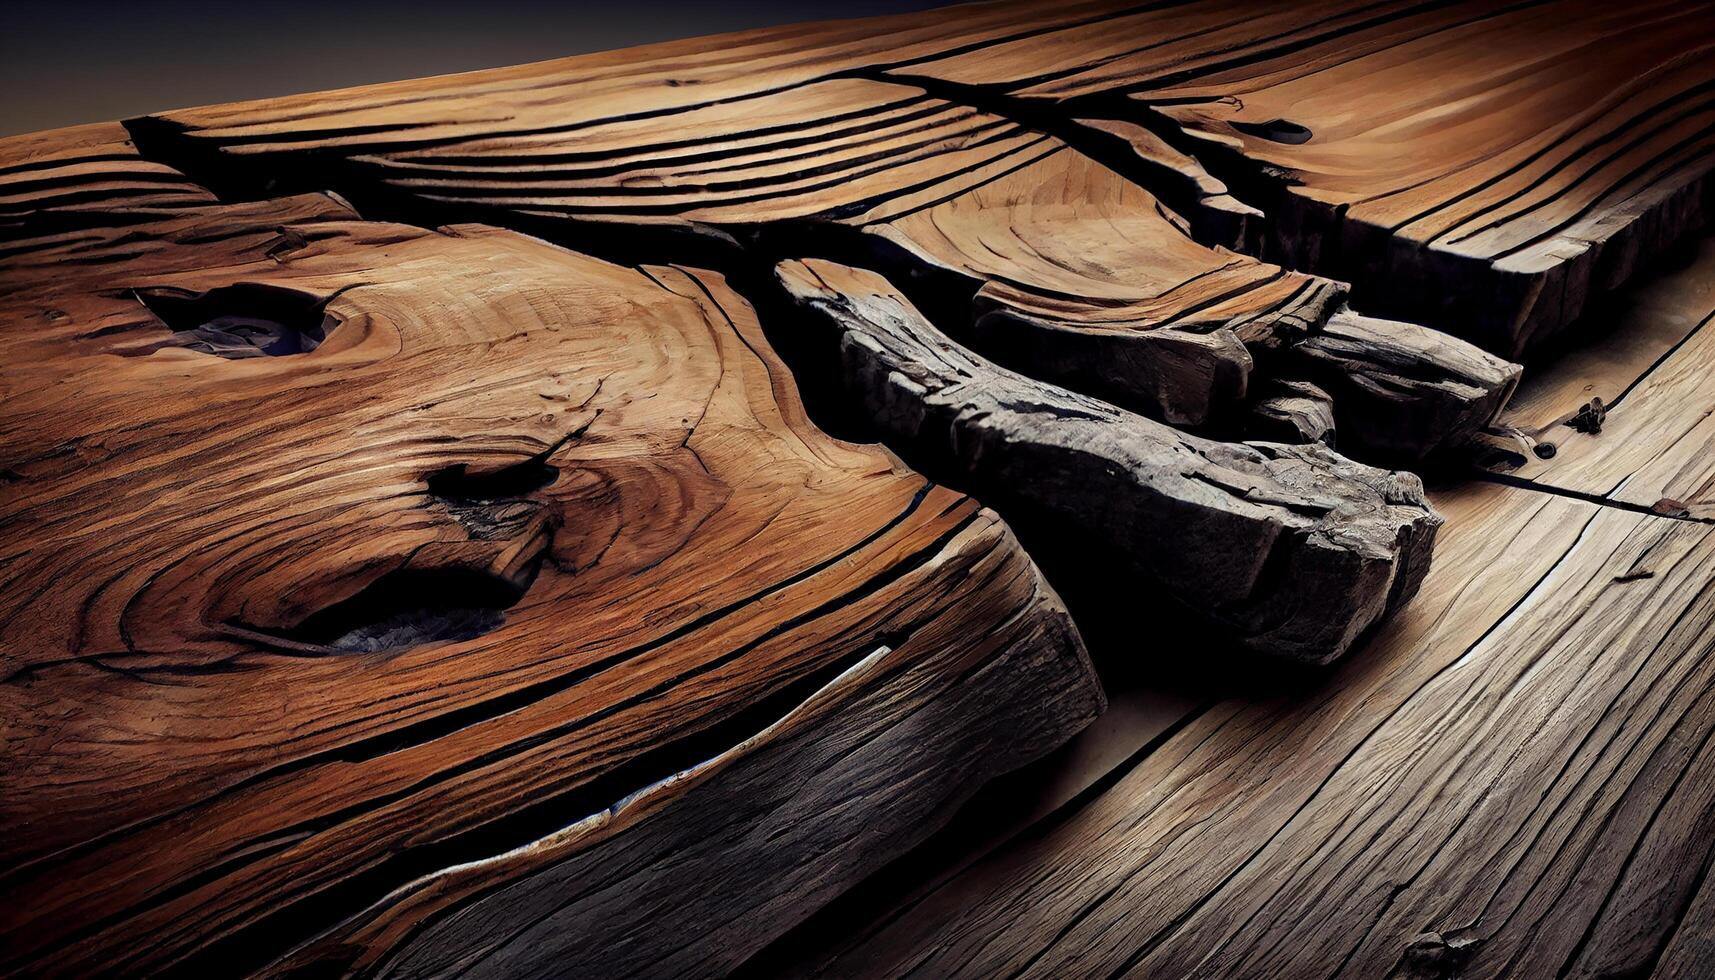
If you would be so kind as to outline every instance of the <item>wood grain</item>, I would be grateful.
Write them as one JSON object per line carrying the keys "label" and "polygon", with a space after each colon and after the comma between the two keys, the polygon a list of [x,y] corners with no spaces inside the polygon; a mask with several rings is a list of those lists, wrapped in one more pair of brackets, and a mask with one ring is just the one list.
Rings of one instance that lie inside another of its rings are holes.
{"label": "wood grain", "polygon": [[1053,152],[1005,175],[934,205],[865,228],[902,254],[887,263],[901,282],[923,275],[958,276],[970,281],[973,347],[1002,363],[1171,423],[1203,426],[1245,398],[1254,366],[1251,346],[1279,343],[1317,330],[1344,300],[1345,287],[1194,242],[1181,220],[1142,187],[1056,141]]}
{"label": "wood grain", "polygon": [[[4,589],[3,792],[6,972],[270,972],[315,963],[322,969],[526,972],[588,965],[612,976],[736,961],[933,827],[985,778],[1045,752],[1094,717],[1103,699],[1066,613],[993,513],[909,473],[883,451],[833,441],[810,427],[746,304],[710,272],[611,266],[511,232],[471,225],[437,231],[364,221],[326,197],[215,206],[30,253],[4,266]],[[144,297],[176,297],[232,334],[275,316],[281,329],[326,331],[308,352],[234,358],[184,341],[202,326],[159,321]],[[671,927],[651,920],[663,903],[679,910]]]}
{"label": "wood grain", "polygon": [[[1488,440],[1498,451],[1484,465],[1499,477],[1539,488],[1701,519],[1715,519],[1715,493],[1698,467],[1701,460],[1715,450],[1715,401],[1707,381],[1715,350],[1715,245],[1704,238],[1682,268],[1637,286],[1592,336],[1525,389],[1520,403],[1500,420],[1508,434]],[[1579,426],[1578,417],[1594,400],[1601,403],[1600,424]],[[1686,461],[1684,469],[1663,469],[1652,465],[1666,456]]]}
{"label": "wood grain", "polygon": [[[979,862],[881,903],[771,966],[791,976],[993,975],[1546,976],[1700,976],[1711,852],[1708,736],[1715,723],[1708,662],[1715,645],[1711,523],[1625,510],[1630,489],[1707,485],[1715,457],[1695,434],[1706,421],[1706,373],[1690,367],[1708,305],[1706,243],[1684,270],[1638,288],[1625,307],[1637,333],[1616,322],[1588,348],[1567,353],[1520,395],[1522,417],[1546,417],[1590,391],[1630,391],[1615,417],[1667,418],[1622,440],[1562,432],[1581,441],[1554,459],[1621,489],[1611,498],[1569,499],[1550,483],[1441,485],[1429,497],[1448,520],[1419,595],[1363,652],[1331,675],[1271,695],[1210,681],[1225,697],[1189,713],[1171,740],[1105,777],[1111,788],[1067,808]],[[1185,650],[1184,641],[1166,637],[1160,657]],[[1634,351],[1625,340],[1642,334],[1654,343]]]}
{"label": "wood grain", "polygon": [[[671,45],[640,49],[632,75],[610,81],[604,55],[468,76],[457,87],[427,79],[405,94],[392,86],[174,113],[130,123],[154,152],[209,180],[243,188],[334,187],[367,210],[417,221],[473,218],[525,228],[581,249],[727,262],[743,247],[783,256],[819,255],[876,265],[901,282],[938,319],[971,319],[962,340],[999,362],[1172,423],[1204,428],[1243,415],[1260,351],[1320,331],[1347,294],[1346,286],[1232,252],[1261,214],[1233,197],[1193,159],[1132,122],[1042,115],[963,87],[940,92],[932,71],[948,53],[1019,49],[1019,63],[1043,56],[1058,35],[1137,26],[1115,10],[1075,7],[1049,13],[1002,5],[974,7],[933,40],[918,27],[884,39],[882,22],[758,38],[754,74],[729,78],[729,55]],[[1373,440],[1355,429],[1349,451],[1410,462],[1462,441],[1489,421],[1509,390],[1500,383],[1464,405],[1481,417],[1448,416],[1446,398]],[[1374,418],[1398,408],[1401,391],[1373,400],[1374,380],[1342,385],[1353,417]],[[1102,132],[1128,167],[1124,176],[1065,141],[1081,132]],[[819,73],[776,50],[807,45],[832,30]],[[651,66],[676,54],[682,60],[666,88]]]}
{"label": "wood grain", "polygon": [[1591,298],[1639,274],[1672,242],[1706,223],[1714,137],[1709,50],[1715,34],[1708,4],[1661,2],[1619,8],[1593,0],[1546,3],[1364,3],[1353,0],[1286,5],[1208,0],[1184,5],[1113,5],[1104,17],[1067,19],[1061,28],[999,42],[984,42],[888,68],[885,76],[953,90],[999,90],[1016,99],[1067,106],[1080,115],[1144,123],[1198,160],[1268,218],[1254,224],[1267,258],[1356,283],[1363,311],[1427,323],[1511,358],[1553,336],[1580,315]]}
{"label": "wood grain", "polygon": [[1523,976],[1647,974],[1683,919],[1710,858],[1709,743],[1715,535],[1704,525],[1624,512],[1513,488],[1476,487],[1436,499],[1449,518],[1440,561],[1416,601],[1373,646],[1311,695],[1216,704],[1084,807],[976,866],[910,906],[894,909],[805,972],[829,976],[1105,976]]}
{"label": "wood grain", "polygon": [[1508,402],[1524,369],[1440,332],[1409,323],[1381,320],[1342,310],[1329,317],[1319,330],[1281,345],[1269,353],[1279,362],[1275,374],[1284,379],[1309,379],[1329,397],[1342,448],[1366,459],[1415,466],[1433,457],[1451,458],[1463,452],[1496,418]]}
{"label": "wood grain", "polygon": [[[0,259],[29,247],[36,240],[50,238],[63,242],[83,228],[110,228],[117,224],[160,216],[215,200],[214,195],[171,167],[139,155],[125,127],[117,123],[100,123],[78,127],[0,138]],[[82,240],[99,241],[99,230]]]}
{"label": "wood grain", "polygon": [[[5,975],[663,976],[777,972],[864,976],[1681,976],[1703,968],[1715,828],[1715,405],[1709,398],[1712,251],[1647,282],[1709,217],[1715,138],[1715,10],[1706,3],[1102,0],[1050,5],[1003,0],[886,18],[800,25],[438,78],[173,112],[0,140],[0,964]],[[1066,751],[1106,704],[1078,628],[1001,516],[1014,521],[1131,680],[1172,678]],[[916,879],[910,867],[941,826],[962,839]],[[981,785],[1044,756],[1065,769],[1030,769],[953,816]]]}

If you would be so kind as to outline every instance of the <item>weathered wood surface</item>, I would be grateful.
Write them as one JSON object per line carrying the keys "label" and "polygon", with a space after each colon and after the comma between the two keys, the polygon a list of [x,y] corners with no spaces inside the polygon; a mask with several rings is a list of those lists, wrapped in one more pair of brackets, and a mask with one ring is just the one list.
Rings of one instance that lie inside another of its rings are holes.
{"label": "weathered wood surface", "polygon": [[795,971],[831,976],[1429,976],[1541,976],[1644,975],[1680,923],[1711,857],[1710,654],[1715,535],[1709,526],[1621,512],[1511,488],[1485,488],[1468,501],[1436,498],[1449,517],[1441,562],[1402,621],[1329,685],[1255,703],[1228,700],[1199,715],[1103,794],[908,905],[889,909],[848,945]]}
{"label": "weathered wood surface", "polygon": [[[986,777],[1045,752],[1096,715],[1102,698],[1066,613],[993,513],[905,471],[883,451],[835,442],[810,427],[747,306],[713,273],[611,266],[514,233],[468,225],[437,231],[360,220],[341,203],[316,195],[219,207],[33,249],[2,268],[5,591],[0,619],[6,756],[1,793],[6,972],[274,971],[294,967],[517,973],[585,967],[611,975],[730,965],[927,832]],[[309,351],[256,357],[204,352],[211,321],[230,339],[267,322]],[[140,296],[195,321],[163,323]],[[853,826],[825,817],[855,804]]]}
{"label": "weathered wood surface", "polygon": [[892,889],[829,910],[814,937],[797,937],[758,960],[749,976],[1135,976],[1412,977],[1703,976],[1710,946],[1708,872],[1715,860],[1715,742],[1715,528],[1706,512],[1684,519],[1619,509],[1643,496],[1711,485],[1715,461],[1704,434],[1715,408],[1706,379],[1715,351],[1698,345],[1710,318],[1715,251],[1706,239],[1690,265],[1630,295],[1625,314],[1521,388],[1514,421],[1565,416],[1574,399],[1627,392],[1616,415],[1660,420],[1622,440],[1560,428],[1561,456],[1594,486],[1618,489],[1607,504],[1553,493],[1550,469],[1536,486],[1463,481],[1428,494],[1447,522],[1418,598],[1357,657],[1332,674],[1271,691],[1215,667],[1178,700],[1153,704],[1130,724],[1138,750],[1050,815],[927,879],[908,873],[915,854],[885,877]]}
{"label": "weathered wood surface", "polygon": [[[678,974],[791,968],[843,975],[1672,975],[1708,947],[1712,621],[1709,248],[1674,278],[1604,300],[1707,218],[1714,19],[1703,5],[1313,3],[1007,3],[794,27],[440,78],[202,109],[0,140],[0,899],[0,973]],[[1065,743],[1104,703],[1077,629],[1005,524],[967,492],[1034,534],[1046,567],[1111,579],[1072,607],[1134,617],[1111,658],[1182,685],[1054,757],[1076,773],[1021,776],[1038,801],[976,829],[922,882],[894,863],[861,902],[772,942],[932,832],[983,782]],[[1487,473],[1430,495],[1452,521],[1428,572],[1437,517],[1405,465],[1461,475],[1474,439]],[[941,487],[888,454],[817,430],[771,340],[836,431],[882,439]],[[1368,651],[1327,672],[1274,674],[1238,650],[1324,664],[1371,637]],[[1573,347],[1536,380],[1506,360],[1555,338]],[[1570,321],[1621,309],[1606,333]]]}
{"label": "weathered wood surface", "polygon": [[[1131,20],[1097,7],[1042,11],[1006,5],[975,6],[934,36],[887,21],[848,23],[816,63],[802,51],[818,33],[763,32],[714,57],[696,45],[657,45],[617,79],[603,59],[578,58],[468,76],[455,86],[437,80],[394,86],[172,113],[132,123],[156,153],[240,190],[333,187],[368,209],[418,219],[474,218],[522,226],[582,249],[720,253],[745,241],[783,255],[818,254],[878,263],[921,299],[974,320],[966,341],[1001,362],[1173,423],[1200,426],[1241,414],[1256,360],[1277,345],[1321,330],[1346,295],[1344,284],[1291,271],[1228,250],[1258,218],[1190,159],[1133,124],[1055,115],[1064,125],[987,103],[980,91],[925,92],[901,64],[933,69],[949,51],[1020,48],[1020,65],[1050,49],[1056,36],[1129,26]],[[1446,417],[1446,402],[1373,443],[1357,431],[1348,448],[1361,454],[1385,442],[1378,459],[1413,461],[1466,437],[1493,418]],[[1141,184],[1088,157],[1056,134],[1060,130],[1101,132]],[[1367,401],[1374,388],[1361,380],[1344,387],[1351,414],[1377,418]],[[754,72],[738,75],[727,60],[737,49],[754,51]],[[1494,399],[1474,399],[1472,410],[1499,408]]]}
{"label": "weathered wood surface", "polygon": [[1329,396],[1342,448],[1360,452],[1367,458],[1414,466],[1433,456],[1449,457],[1464,450],[1495,419],[1512,395],[1523,370],[1470,344],[1414,324],[1364,317],[1343,309],[1329,318],[1322,328],[1273,352],[1281,377],[1309,379]]}
{"label": "weathered wood surface", "polygon": [[1333,403],[1327,392],[1309,382],[1284,380],[1263,391],[1253,406],[1251,417],[1246,420],[1246,433],[1248,437],[1265,441],[1295,443],[1319,442],[1330,447],[1334,445],[1336,428]]}
{"label": "weathered wood surface", "polygon": [[1708,221],[1715,142],[1710,45],[1715,42],[1715,6],[1666,0],[1620,7],[1596,0],[1519,4],[1372,2],[1353,0],[1284,5],[1210,0],[1188,4],[1115,4],[1100,17],[1067,16],[1063,28],[966,48],[888,68],[885,76],[964,89],[989,89],[1094,115],[1145,122],[1192,155],[1269,216],[1255,223],[1266,257],[1356,283],[1367,311],[1417,320],[1464,336],[1503,356],[1515,356],[1577,319],[1591,297],[1632,277],[1676,238]]}
{"label": "weathered wood surface", "polygon": [[[1233,183],[1268,219],[1249,223],[1266,247],[1291,264],[1359,283],[1370,312],[1429,322],[1510,357],[1576,319],[1591,295],[1620,284],[1676,237],[1706,221],[1715,107],[1707,97],[1715,7],[1666,1],[1621,9],[1596,0],[1511,4],[1324,1],[1286,6],[1227,0],[1162,5],[1113,2],[1059,5],[977,4],[920,16],[749,34],[713,53],[700,42],[651,47],[626,71],[609,58],[582,58],[443,80],[168,114],[159,122],[196,153],[222,150],[234,166],[331,150],[313,169],[426,200],[512,207],[530,213],[740,222],[817,212],[813,195],[831,186],[849,189],[852,199],[915,187],[919,178],[1026,162],[1043,137],[991,113],[1002,105],[1047,106],[1056,131],[1089,117],[1150,124]],[[804,168],[803,138],[831,140],[833,153]],[[931,87],[931,93],[860,86],[852,75]],[[750,131],[754,115],[759,137],[708,157],[718,138]],[[1205,183],[1194,195],[1227,212],[1227,197]],[[979,99],[987,113],[948,103]],[[828,96],[842,85],[866,94]]]}
{"label": "weathered wood surface", "polygon": [[1224,249],[1211,249],[1192,240],[1180,219],[1143,187],[1055,140],[1052,152],[1010,173],[928,207],[866,225],[866,230],[894,248],[883,255],[902,283],[920,275],[968,278],[972,310],[971,345],[997,361],[1171,423],[1203,426],[1245,398],[1254,366],[1252,348],[1283,344],[1317,330],[1344,301],[1346,288],[1338,283],[1282,269]]}
{"label": "weathered wood surface", "polygon": [[[1489,440],[1500,452],[1489,455],[1484,464],[1500,478],[1675,514],[1715,519],[1715,488],[1702,481],[1694,464],[1681,471],[1659,470],[1659,479],[1645,481],[1636,476],[1649,462],[1669,453],[1693,462],[1715,452],[1715,409],[1708,378],[1715,351],[1715,243],[1707,238],[1699,241],[1683,266],[1627,296],[1622,307],[1608,310],[1588,327],[1592,333],[1521,389],[1521,398],[1500,421],[1507,434]],[[1600,402],[1600,413],[1592,413],[1592,402]]]}
{"label": "weathered wood surface", "polygon": [[952,473],[962,483],[1095,552],[1108,551],[1140,575],[1137,588],[1159,590],[1226,637],[1248,648],[1313,663],[1327,663],[1345,654],[1362,634],[1415,594],[1427,568],[1440,518],[1426,504],[1418,477],[1346,461],[1321,445],[1216,443],[991,365],[945,338],[879,275],[824,261],[783,263],[777,272],[787,291],[839,350],[848,387],[876,424],[902,447]]}
{"label": "weathered wood surface", "polygon": [[1443,449],[1462,447],[1501,411],[1521,370],[1461,340],[1414,324],[1360,317],[1343,308],[1348,289],[1340,283],[1287,270],[1192,240],[1186,222],[1140,186],[1063,145],[1047,156],[933,206],[865,227],[890,245],[878,259],[902,283],[925,277],[965,276],[973,281],[971,344],[1002,363],[1172,423],[1204,426],[1246,399],[1254,377],[1319,380],[1348,421],[1346,447],[1366,457],[1414,464]]}

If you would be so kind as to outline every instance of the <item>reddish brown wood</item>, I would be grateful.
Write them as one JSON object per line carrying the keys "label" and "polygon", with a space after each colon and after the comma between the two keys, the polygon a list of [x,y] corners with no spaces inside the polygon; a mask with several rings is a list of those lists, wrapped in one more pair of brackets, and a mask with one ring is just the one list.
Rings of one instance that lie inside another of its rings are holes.
{"label": "reddish brown wood", "polygon": [[[504,230],[467,225],[436,231],[361,220],[342,203],[316,195],[187,210],[183,216],[66,235],[8,260],[4,268],[0,507],[6,588],[0,613],[6,760],[0,779],[7,972],[383,970],[557,963],[626,974],[734,962],[930,829],[985,778],[1049,749],[1095,716],[1102,698],[1065,612],[992,512],[908,472],[882,450],[835,442],[810,427],[746,304],[711,272],[613,266]],[[855,783],[874,782],[850,820],[825,820]],[[664,901],[676,918],[635,933]],[[518,924],[501,931],[467,924],[496,914]]]}
{"label": "reddish brown wood", "polygon": [[[1517,364],[1706,221],[1715,106],[1707,4],[1098,2],[1046,5],[1007,0],[894,18],[803,25],[455,76],[198,109],[0,140],[0,946],[0,973],[674,974],[728,971],[937,827],[983,780],[1040,756],[1091,721],[1104,700],[1068,613],[989,503],[1030,533],[1057,583],[1108,577],[1081,605],[1153,610],[1117,658],[1136,671],[1194,665],[1230,648],[1324,664],[1381,638],[1343,666],[1149,731],[1166,743],[1066,820],[971,866],[920,919],[903,913],[812,959],[836,972],[1356,975],[1646,972],[1692,962],[1708,938],[1686,911],[1707,906],[1708,606],[1706,331],[1636,313],[1505,415]],[[1453,568],[1426,574],[1437,516],[1407,465],[1456,479],[1473,440],[1524,452],[1485,461],[1514,486],[1444,486]],[[799,383],[825,425],[890,447],[836,441],[809,422]]]}

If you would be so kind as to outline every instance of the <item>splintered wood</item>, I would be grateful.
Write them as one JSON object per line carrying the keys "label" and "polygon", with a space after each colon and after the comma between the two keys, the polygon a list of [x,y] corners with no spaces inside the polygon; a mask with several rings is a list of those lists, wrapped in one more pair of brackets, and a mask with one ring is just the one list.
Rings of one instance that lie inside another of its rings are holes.
{"label": "splintered wood", "polygon": [[[0,974],[21,975],[681,976],[732,973],[859,976],[1683,976],[1702,968],[1715,848],[1715,570],[1710,248],[1682,246],[1708,218],[1715,156],[1715,7],[1705,4],[1114,3],[998,3],[790,27],[467,74],[198,109],[0,140]],[[1100,736],[1111,769],[978,843],[935,834],[979,787],[1078,738],[1106,698],[1053,579],[1104,662],[1186,686]]]}

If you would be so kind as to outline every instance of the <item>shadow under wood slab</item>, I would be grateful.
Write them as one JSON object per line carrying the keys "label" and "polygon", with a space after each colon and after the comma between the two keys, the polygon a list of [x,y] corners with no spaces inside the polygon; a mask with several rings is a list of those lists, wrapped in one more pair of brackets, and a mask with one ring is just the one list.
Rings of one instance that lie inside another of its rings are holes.
{"label": "shadow under wood slab", "polygon": [[1428,566],[1439,517],[1426,505],[1418,477],[1350,462],[1319,445],[1237,444],[1204,440],[1081,395],[995,367],[945,338],[879,275],[824,261],[809,260],[782,264],[776,274],[806,316],[804,329],[821,331],[840,352],[846,384],[881,430],[927,463],[1095,550],[1111,550],[1139,573],[1137,588],[1162,590],[1222,635],[1254,650],[1319,664],[1337,659],[1392,609],[1411,598]]}
{"label": "shadow under wood slab", "polygon": [[[1,972],[70,974],[291,972],[652,975],[729,967],[935,828],[983,780],[1049,751],[1096,716],[1103,697],[1065,610],[998,519],[968,498],[923,481],[881,450],[837,442],[813,429],[747,305],[711,272],[613,266],[514,233],[475,225],[433,230],[363,221],[329,197],[303,195],[39,240],[0,267],[0,468],[0,742]],[[195,300],[171,315],[268,321],[299,299],[328,318],[315,348],[233,359],[183,344],[139,297],[152,291]]]}

